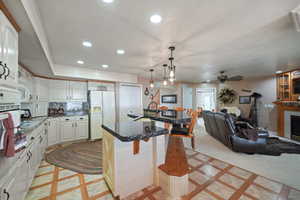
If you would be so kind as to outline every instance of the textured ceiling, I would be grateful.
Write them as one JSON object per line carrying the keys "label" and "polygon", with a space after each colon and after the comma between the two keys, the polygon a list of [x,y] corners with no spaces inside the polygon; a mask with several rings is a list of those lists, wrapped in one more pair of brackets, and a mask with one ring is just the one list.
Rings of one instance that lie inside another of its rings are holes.
{"label": "textured ceiling", "polygon": [[[296,32],[289,16],[289,12],[300,4],[300,0],[229,0],[225,1],[215,0],[190,0],[186,1],[180,0],[135,0],[125,1],[117,0],[112,4],[105,4],[100,0],[35,0],[40,10],[42,20],[50,46],[54,63],[64,65],[77,65],[76,60],[85,60],[84,68],[96,68],[102,70],[101,65],[106,64],[110,65],[107,71],[132,73],[144,76],[150,67],[155,67],[157,76],[163,74],[161,65],[167,61],[168,53],[168,46],[172,44],[176,45],[175,58],[175,64],[177,68],[177,80],[197,82],[209,79],[213,80],[220,70],[225,70],[231,75],[243,75],[247,77],[272,74],[278,69],[288,69],[287,65],[300,66],[300,33]],[[160,14],[163,19],[162,24],[153,24],[148,20],[152,14]],[[93,48],[84,48],[81,44],[83,40],[89,40],[93,42]],[[116,55],[115,51],[120,48],[126,50],[125,56]],[[29,53],[23,53],[28,57],[35,57]],[[26,47],[32,44],[25,44]]]}

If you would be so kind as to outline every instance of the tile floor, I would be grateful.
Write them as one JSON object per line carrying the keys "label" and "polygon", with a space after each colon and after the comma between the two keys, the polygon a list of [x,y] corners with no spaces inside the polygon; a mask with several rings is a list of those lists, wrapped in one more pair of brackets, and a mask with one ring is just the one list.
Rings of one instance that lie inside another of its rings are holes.
{"label": "tile floor", "polygon": [[[189,193],[181,199],[186,200],[273,200],[300,200],[300,191],[294,189],[285,185],[265,178],[250,172],[213,158],[197,152],[187,149],[186,152],[188,157],[188,161],[191,168],[189,175]],[[109,190],[102,176],[103,175],[91,175],[79,174],[69,170],[56,167],[43,161],[38,171],[25,200],[109,200],[114,199]],[[158,187],[150,186],[127,197],[126,200],[166,200],[168,196]]]}

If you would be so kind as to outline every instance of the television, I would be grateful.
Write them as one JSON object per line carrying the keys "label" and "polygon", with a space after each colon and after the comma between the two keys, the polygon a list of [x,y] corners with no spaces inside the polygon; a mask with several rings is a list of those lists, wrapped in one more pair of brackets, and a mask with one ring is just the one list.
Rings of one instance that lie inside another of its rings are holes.
{"label": "television", "polygon": [[172,104],[176,104],[177,102],[177,95],[162,95],[161,98],[161,102],[163,103]]}
{"label": "television", "polygon": [[300,79],[294,79],[293,82],[293,93],[296,94],[300,94]]}

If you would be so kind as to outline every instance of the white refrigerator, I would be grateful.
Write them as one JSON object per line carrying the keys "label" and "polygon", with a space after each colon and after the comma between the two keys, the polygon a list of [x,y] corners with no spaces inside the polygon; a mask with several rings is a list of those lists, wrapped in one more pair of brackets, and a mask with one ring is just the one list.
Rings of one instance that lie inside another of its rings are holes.
{"label": "white refrigerator", "polygon": [[101,139],[102,137],[102,124],[104,124],[110,128],[114,130],[116,114],[115,109],[116,105],[115,104],[115,92],[111,91],[89,91],[88,95],[89,107],[89,136],[90,140],[94,140]]}

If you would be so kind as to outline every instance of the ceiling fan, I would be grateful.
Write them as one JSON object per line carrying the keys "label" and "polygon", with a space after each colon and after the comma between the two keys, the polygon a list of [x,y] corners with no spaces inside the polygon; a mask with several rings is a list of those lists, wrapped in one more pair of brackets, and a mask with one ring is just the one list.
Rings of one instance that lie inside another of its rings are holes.
{"label": "ceiling fan", "polygon": [[239,81],[243,80],[244,77],[239,75],[238,76],[234,76],[230,77],[224,73],[226,72],[224,71],[220,71],[220,75],[216,78],[222,83],[223,83],[227,81]]}

